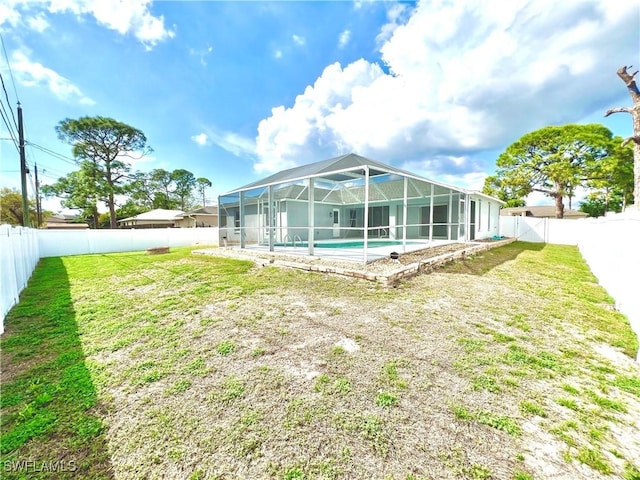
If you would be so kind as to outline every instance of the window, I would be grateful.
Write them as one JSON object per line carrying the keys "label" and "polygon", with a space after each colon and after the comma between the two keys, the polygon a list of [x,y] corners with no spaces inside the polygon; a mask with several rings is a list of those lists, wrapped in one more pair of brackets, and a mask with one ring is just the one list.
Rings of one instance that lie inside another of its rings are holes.
{"label": "window", "polygon": [[234,211],[234,219],[235,231],[236,233],[240,232],[240,214],[239,209]]}

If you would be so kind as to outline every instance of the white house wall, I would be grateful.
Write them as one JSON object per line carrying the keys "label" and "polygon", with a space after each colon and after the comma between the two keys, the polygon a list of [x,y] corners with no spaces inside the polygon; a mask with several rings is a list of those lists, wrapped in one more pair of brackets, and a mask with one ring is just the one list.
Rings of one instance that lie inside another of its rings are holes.
{"label": "white house wall", "polygon": [[500,203],[496,201],[490,200],[486,197],[475,195],[470,195],[470,200],[476,202],[476,208],[475,229],[476,227],[475,239],[478,240],[489,238],[500,235],[500,229],[499,225],[500,217]]}

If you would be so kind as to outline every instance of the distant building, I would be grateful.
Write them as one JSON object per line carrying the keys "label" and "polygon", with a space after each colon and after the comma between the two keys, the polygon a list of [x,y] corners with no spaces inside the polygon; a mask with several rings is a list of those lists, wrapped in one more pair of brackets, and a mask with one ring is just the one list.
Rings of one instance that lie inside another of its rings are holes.
{"label": "distant building", "polygon": [[[499,211],[501,216],[522,216],[540,218],[556,218],[556,206],[526,206],[524,207],[513,207],[503,208]],[[570,209],[564,209],[564,219],[572,219],[585,218],[589,215],[583,212]]]}
{"label": "distant building", "polygon": [[86,223],[77,221],[78,219],[76,215],[56,214],[58,215],[53,215],[46,218],[44,220],[41,228],[48,229],[88,229],[89,225]]}
{"label": "distant building", "polygon": [[177,216],[177,218],[175,226],[181,228],[218,227],[218,206],[207,206],[205,207],[199,208]]}
{"label": "distant building", "polygon": [[176,223],[185,212],[178,210],[156,209],[135,216],[120,220],[117,221],[120,228],[167,228],[176,227]]}

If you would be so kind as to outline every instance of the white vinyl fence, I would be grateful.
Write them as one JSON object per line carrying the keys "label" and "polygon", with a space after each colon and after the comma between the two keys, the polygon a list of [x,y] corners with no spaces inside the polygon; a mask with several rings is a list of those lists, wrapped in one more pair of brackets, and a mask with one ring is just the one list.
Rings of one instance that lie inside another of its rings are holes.
{"label": "white vinyl fence", "polygon": [[110,229],[62,230],[38,230],[38,236],[41,258],[47,257],[86,254],[106,253],[145,250],[149,248],[168,246],[172,247],[198,245],[218,245],[218,228],[210,228],[173,228],[151,229]]}
{"label": "white vinyl fence", "polygon": [[9,225],[0,225],[0,334],[4,332],[4,319],[9,310],[18,302],[20,293],[26,285],[40,257],[37,234],[37,230],[20,227],[13,227]]}
{"label": "white vinyl fence", "polygon": [[46,257],[145,250],[149,248],[167,246],[172,247],[198,245],[218,245],[218,228],[180,228],[113,230],[37,230],[0,224],[0,335],[4,330],[4,319],[9,310],[18,302],[20,293],[26,285],[39,259]]}
{"label": "white vinyl fence", "polygon": [[595,219],[549,219],[521,217],[500,217],[500,234],[507,237],[515,237],[522,241],[577,245],[590,268],[600,283],[614,299],[617,309],[627,316],[634,331],[640,338],[640,298],[637,282],[634,280],[640,272],[640,210],[632,209],[620,214],[612,214]]}
{"label": "white vinyl fence", "polygon": [[517,216],[500,216],[500,235],[512,238],[527,242],[537,242],[557,244],[577,245],[579,240],[582,236],[582,230],[591,219],[581,219],[577,220],[527,217]]}

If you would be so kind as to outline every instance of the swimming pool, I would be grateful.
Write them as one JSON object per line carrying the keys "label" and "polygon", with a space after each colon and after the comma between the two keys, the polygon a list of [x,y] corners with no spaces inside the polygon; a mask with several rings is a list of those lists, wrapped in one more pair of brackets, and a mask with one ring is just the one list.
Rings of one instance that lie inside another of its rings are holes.
{"label": "swimming pool", "polygon": [[[314,248],[331,248],[335,249],[339,248],[352,249],[359,249],[364,248],[364,240],[351,240],[349,241],[330,241],[314,242]],[[404,244],[401,240],[369,240],[367,244],[369,248],[389,246],[400,245]],[[288,242],[286,243],[278,242],[273,245],[279,247],[293,247],[292,243]],[[295,247],[308,247],[308,242],[296,242]],[[422,243],[420,242],[406,241],[406,245],[416,245]]]}

